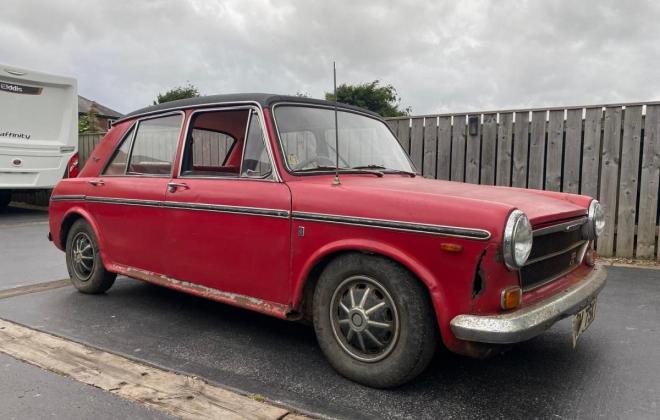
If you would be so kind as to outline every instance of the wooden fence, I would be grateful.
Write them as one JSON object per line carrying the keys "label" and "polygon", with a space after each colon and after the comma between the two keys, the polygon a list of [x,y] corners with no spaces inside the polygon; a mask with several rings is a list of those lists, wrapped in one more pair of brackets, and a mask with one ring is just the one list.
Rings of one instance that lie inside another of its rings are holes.
{"label": "wooden fence", "polygon": [[[658,243],[658,200],[660,184],[660,102],[584,106],[427,115],[388,119],[388,123],[424,177],[465,182],[569,192],[597,197],[604,206],[607,222],[605,230],[597,245],[599,255],[651,259],[660,258]],[[79,135],[79,152],[81,167],[104,134]]]}
{"label": "wooden fence", "polygon": [[424,177],[475,183],[561,191],[592,196],[599,199],[605,210],[607,225],[596,246],[600,255],[632,258],[658,258],[657,234],[658,228],[658,202],[660,167],[660,102],[650,102],[570,107],[427,115],[388,119],[388,123]]}

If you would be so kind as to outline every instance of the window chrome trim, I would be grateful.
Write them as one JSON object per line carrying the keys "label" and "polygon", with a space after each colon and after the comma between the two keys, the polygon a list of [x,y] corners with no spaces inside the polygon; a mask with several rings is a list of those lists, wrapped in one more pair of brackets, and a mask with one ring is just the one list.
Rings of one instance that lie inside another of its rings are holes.
{"label": "window chrome trim", "polygon": [[261,216],[288,219],[290,215],[290,210],[243,206],[223,205],[204,203],[178,202],[155,200],[147,200],[122,198],[76,195],[58,195],[50,197],[52,201],[84,201],[94,203],[135,206],[148,207],[158,207],[170,209],[192,210],[216,212],[223,213],[245,215]]}
{"label": "window chrome trim", "polygon": [[[308,104],[310,103],[294,102],[280,101],[271,105],[272,120],[274,125],[276,140],[281,154],[285,169],[289,174],[294,176],[323,175],[333,174],[334,170],[312,171],[307,171],[303,173],[295,171],[289,166],[280,133],[275,113],[277,106],[291,106],[311,108],[316,108],[334,110],[334,106],[332,105]],[[375,120],[386,126],[387,130],[392,133],[397,144],[416,174],[420,173],[415,166],[410,157],[386,122],[379,117],[368,113],[346,108],[337,108],[338,112],[347,112],[367,117]]]}
{"label": "window chrome trim", "polygon": [[328,214],[293,211],[292,218],[296,220],[321,222],[383,229],[399,231],[419,233],[479,240],[489,240],[492,234],[487,230],[443,225],[424,224],[420,223],[381,219]]}
{"label": "window chrome trim", "polygon": [[[267,181],[268,182],[283,182],[279,174],[271,147],[270,138],[267,132],[263,115],[263,110],[261,106],[258,102],[250,101],[245,102],[227,102],[210,104],[206,104],[202,107],[196,108],[193,106],[182,107],[181,109],[193,109],[188,117],[184,133],[183,146],[179,160],[178,170],[172,178],[196,179],[200,178],[209,179],[243,179],[240,175],[240,167],[238,177],[222,176],[206,176],[202,177],[181,175],[182,170],[183,158],[187,144],[187,137],[190,130],[190,124],[194,115],[198,113],[223,111],[240,110],[256,111],[259,116],[263,136],[270,161],[271,159],[272,178],[246,178],[246,179]],[[251,116],[250,114],[248,117],[248,125]],[[241,157],[241,167],[242,165],[242,155]]]}

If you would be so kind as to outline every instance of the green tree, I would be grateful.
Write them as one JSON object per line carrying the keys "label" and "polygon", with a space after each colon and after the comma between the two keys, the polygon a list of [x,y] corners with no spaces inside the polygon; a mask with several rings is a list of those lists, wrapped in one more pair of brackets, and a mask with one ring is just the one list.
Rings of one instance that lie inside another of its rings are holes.
{"label": "green tree", "polygon": [[200,95],[198,88],[193,85],[189,83],[185,86],[180,86],[169,90],[162,94],[158,94],[157,99],[153,103],[154,105],[181,99],[199,97]]}
{"label": "green tree", "polygon": [[79,133],[95,133],[101,131],[100,128],[99,122],[97,117],[96,104],[97,103],[93,102],[92,103],[89,110],[86,114],[79,117]]}
{"label": "green tree", "polygon": [[[393,117],[409,115],[411,111],[411,107],[401,108],[400,99],[395,88],[391,85],[380,85],[379,79],[372,82],[355,85],[340,84],[337,89],[338,102],[365,108],[377,113],[383,117]],[[325,94],[326,100],[335,101],[335,95],[329,92]]]}

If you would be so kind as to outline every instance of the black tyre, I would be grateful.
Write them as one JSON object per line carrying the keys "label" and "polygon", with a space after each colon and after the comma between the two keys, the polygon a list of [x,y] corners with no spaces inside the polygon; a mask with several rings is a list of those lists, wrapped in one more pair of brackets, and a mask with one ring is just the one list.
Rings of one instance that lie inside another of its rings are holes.
{"label": "black tyre", "polygon": [[114,283],[117,274],[107,271],[103,265],[100,254],[97,240],[92,229],[85,220],[80,219],[74,223],[68,233],[66,245],[66,259],[67,267],[72,283],[80,292],[88,294],[98,294],[103,293],[109,289]]}
{"label": "black tyre", "polygon": [[368,386],[379,388],[395,387],[410,381],[426,368],[433,357],[438,341],[438,330],[432,305],[425,287],[408,271],[392,261],[382,257],[355,253],[343,255],[330,262],[321,275],[314,294],[313,305],[313,318],[317,339],[322,350],[332,366],[345,377]]}
{"label": "black tyre", "polygon": [[0,211],[5,209],[6,208],[7,208],[11,201],[11,191],[4,190],[0,190]]}

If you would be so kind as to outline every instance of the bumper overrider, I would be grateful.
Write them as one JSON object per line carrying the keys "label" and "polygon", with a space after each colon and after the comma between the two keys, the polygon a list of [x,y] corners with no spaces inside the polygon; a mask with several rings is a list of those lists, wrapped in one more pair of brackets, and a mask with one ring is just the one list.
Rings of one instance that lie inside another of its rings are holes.
{"label": "bumper overrider", "polygon": [[575,314],[588,305],[599,294],[606,282],[606,270],[598,265],[590,273],[577,283],[549,298],[518,310],[499,315],[482,316],[476,315],[459,315],[453,318],[450,324],[452,331],[457,338],[467,341],[498,344],[508,344],[520,342],[533,338],[547,329],[560,320]]}

